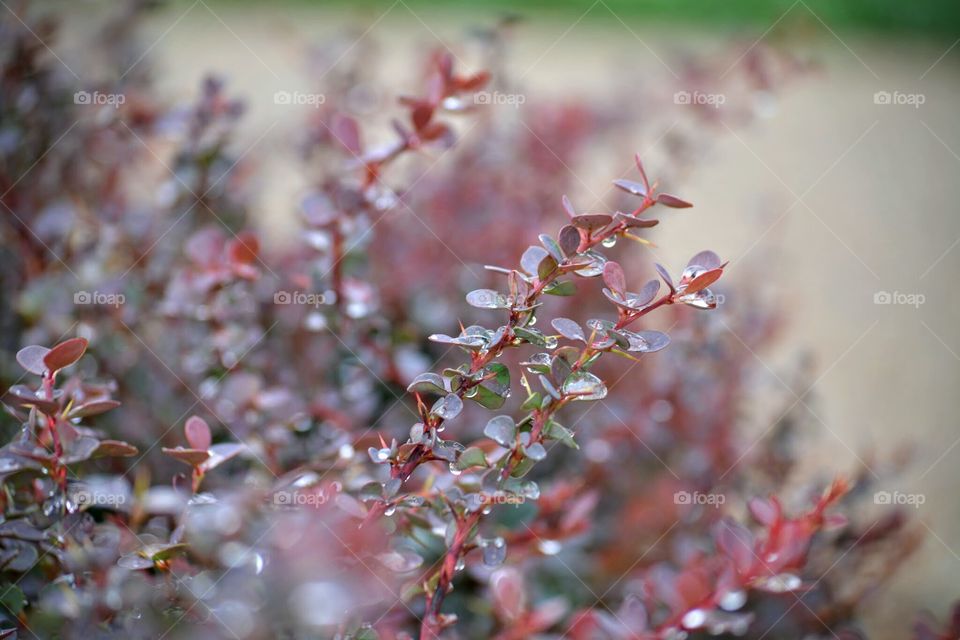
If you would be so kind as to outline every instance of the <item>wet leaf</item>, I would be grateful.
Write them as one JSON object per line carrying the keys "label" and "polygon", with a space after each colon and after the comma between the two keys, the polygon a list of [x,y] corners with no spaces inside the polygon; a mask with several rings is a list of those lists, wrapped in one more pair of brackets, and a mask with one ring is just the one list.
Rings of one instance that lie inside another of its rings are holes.
{"label": "wet leaf", "polygon": [[526,249],[521,257],[520,263],[525,272],[532,275],[536,275],[543,260],[549,257],[547,250],[538,246],[531,246]]}
{"label": "wet leaf", "polygon": [[514,421],[510,416],[503,415],[497,416],[488,421],[484,429],[484,435],[495,441],[500,445],[507,448],[511,448],[515,442],[516,434],[516,425]]}
{"label": "wet leaf", "polygon": [[547,452],[541,443],[535,442],[524,448],[525,455],[532,460],[536,461],[540,461],[546,458]]}
{"label": "wet leaf", "polygon": [[458,456],[456,464],[458,469],[463,470],[474,467],[484,467],[488,466],[483,450],[478,447],[468,447]]}
{"label": "wet leaf", "polygon": [[563,394],[566,395],[574,396],[576,400],[598,400],[606,397],[607,389],[603,382],[598,377],[591,373],[583,371],[577,371],[567,378],[562,387]]}
{"label": "wet leaf", "polygon": [[467,303],[474,307],[488,309],[505,309],[510,307],[507,297],[494,290],[488,289],[478,289],[470,292],[466,295],[466,299]]}
{"label": "wet leaf", "polygon": [[575,283],[569,280],[564,281],[555,281],[544,288],[543,292],[546,294],[560,296],[573,296],[576,292],[576,287]]}
{"label": "wet leaf", "polygon": [[44,359],[46,355],[50,352],[50,349],[37,345],[30,345],[20,350],[16,355],[17,362],[26,370],[31,373],[38,375],[44,375],[47,369]]}
{"label": "wet leaf", "polygon": [[721,265],[721,260],[715,252],[709,250],[705,250],[694,255],[688,263],[687,267],[697,266],[705,270],[715,269]]}
{"label": "wet leaf", "polygon": [[625,274],[621,266],[616,261],[608,261],[603,268],[603,280],[611,290],[621,295],[626,291],[626,283]]}
{"label": "wet leaf", "polygon": [[583,330],[577,322],[566,318],[558,317],[551,321],[552,326],[564,337],[568,339],[581,341],[585,342],[586,340]]}
{"label": "wet leaf", "polygon": [[642,184],[631,180],[623,179],[619,179],[612,182],[616,187],[628,193],[639,196],[646,196],[647,192],[646,187]]}
{"label": "wet leaf", "polygon": [[444,420],[449,420],[454,418],[459,415],[463,408],[463,403],[460,397],[455,394],[449,394],[444,397],[436,401],[431,410],[432,414]]}
{"label": "wet leaf", "polygon": [[437,374],[428,372],[420,374],[408,385],[407,391],[413,393],[427,393],[441,395],[448,393],[442,377]]}

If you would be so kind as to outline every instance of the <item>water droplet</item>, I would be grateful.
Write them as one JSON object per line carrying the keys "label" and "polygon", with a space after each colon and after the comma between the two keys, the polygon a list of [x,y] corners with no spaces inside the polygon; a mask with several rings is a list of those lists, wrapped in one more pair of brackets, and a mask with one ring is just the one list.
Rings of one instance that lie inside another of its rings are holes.
{"label": "water droplet", "polygon": [[606,248],[612,248],[616,245],[617,241],[617,235],[612,235],[602,240],[602,246]]}
{"label": "water droplet", "polygon": [[545,348],[552,350],[558,346],[558,340],[556,336],[546,336],[544,339],[545,344]]}
{"label": "water droplet", "polygon": [[741,608],[746,603],[747,595],[745,591],[741,590],[736,590],[725,593],[720,599],[719,604],[721,608],[727,611],[735,611]]}
{"label": "water droplet", "polygon": [[464,558],[460,557],[457,561],[455,565],[455,571],[460,571],[464,569],[465,567],[465,562]]}
{"label": "water droplet", "polygon": [[384,513],[384,515],[388,517],[392,516],[395,513],[396,509],[396,505],[394,504],[390,504],[385,508]]}
{"label": "water droplet", "polygon": [[560,542],[553,540],[541,540],[538,544],[538,550],[545,555],[552,556],[557,554],[562,550],[562,546]]}
{"label": "water droplet", "polygon": [[462,470],[457,467],[455,463],[451,462],[448,466],[449,470],[450,473],[455,476],[459,476],[462,474]]}
{"label": "water droplet", "polygon": [[488,515],[490,514],[492,510],[492,506],[488,505],[487,505],[483,507],[482,512],[483,515]]}
{"label": "water droplet", "polygon": [[703,626],[707,619],[706,613],[701,609],[693,609],[685,614],[682,619],[683,626],[689,629],[697,629]]}

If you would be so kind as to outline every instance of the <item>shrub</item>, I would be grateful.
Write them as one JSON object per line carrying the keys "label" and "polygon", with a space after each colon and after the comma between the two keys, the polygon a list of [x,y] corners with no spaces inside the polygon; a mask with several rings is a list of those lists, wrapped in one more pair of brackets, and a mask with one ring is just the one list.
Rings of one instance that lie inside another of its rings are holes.
{"label": "shrub", "polygon": [[[649,245],[654,213],[692,206],[650,181],[638,156],[632,179],[617,178],[617,204],[609,214],[577,207],[561,193],[572,189],[565,167],[598,137],[630,128],[619,108],[579,101],[525,105],[538,124],[524,133],[475,104],[474,94],[498,81],[486,73],[457,73],[450,55],[432,55],[421,94],[400,99],[403,116],[384,146],[371,145],[349,106],[363,80],[359,67],[333,73],[328,99],[300,132],[311,188],[301,205],[302,243],[271,249],[261,245],[252,204],[254,163],[230,144],[244,107],[210,77],[192,108],[170,110],[155,98],[145,73],[94,89],[126,98],[118,106],[76,104],[77,86],[37,44],[55,34],[52,21],[21,22],[3,21],[0,162],[3,220],[2,266],[6,445],[1,451],[0,612],[6,637],[317,637],[680,638],[690,634],[855,638],[861,605],[880,575],[889,575],[917,543],[916,533],[898,512],[858,514],[855,502],[872,480],[863,473],[781,497],[795,457],[789,440],[801,418],[788,410],[755,446],[740,439],[752,365],[732,335],[759,347],[773,338],[780,318],[744,289],[727,289],[722,310],[713,291],[727,266],[714,252],[702,251],[673,273],[622,248]],[[460,115],[482,131],[480,142],[453,152]],[[135,12],[107,25],[117,52],[125,46]]]}

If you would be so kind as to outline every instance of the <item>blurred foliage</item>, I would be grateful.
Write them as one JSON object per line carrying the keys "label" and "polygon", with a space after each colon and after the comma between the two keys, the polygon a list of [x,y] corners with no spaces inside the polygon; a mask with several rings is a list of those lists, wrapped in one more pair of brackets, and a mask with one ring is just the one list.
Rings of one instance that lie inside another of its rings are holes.
{"label": "blurred foliage", "polygon": [[[906,3],[896,0],[589,0],[487,0],[480,4],[472,0],[403,0],[411,7],[430,11],[440,9],[476,11],[480,8],[485,11],[515,12],[522,16],[546,14],[583,16],[587,20],[617,20],[612,13],[619,17],[700,25],[724,29],[747,27],[764,29],[781,20],[823,21],[831,30],[872,30],[884,32],[913,32],[934,33],[954,38],[960,30],[960,3],[952,0],[914,0]],[[384,0],[286,0],[290,4],[313,5],[320,7],[390,7],[395,3]],[[255,4],[254,0],[217,0],[223,4]]]}

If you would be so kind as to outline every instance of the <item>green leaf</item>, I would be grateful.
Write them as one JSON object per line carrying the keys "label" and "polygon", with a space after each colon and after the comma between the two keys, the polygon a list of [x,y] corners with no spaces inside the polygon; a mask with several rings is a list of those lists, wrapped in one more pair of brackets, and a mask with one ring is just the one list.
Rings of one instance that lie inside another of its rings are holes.
{"label": "green leaf", "polygon": [[560,442],[566,446],[573,449],[579,449],[579,445],[575,441],[573,432],[555,421],[551,421],[548,426],[546,432],[546,437]]}
{"label": "green leaf", "polygon": [[8,585],[2,586],[2,596],[0,596],[0,604],[7,610],[15,616],[18,616],[24,608],[27,602],[26,598],[22,590],[16,585]]}
{"label": "green leaf", "polygon": [[488,467],[484,451],[477,447],[469,447],[460,454],[456,463],[456,468],[463,470],[473,467]]}
{"label": "green leaf", "polygon": [[502,407],[505,402],[505,398],[483,385],[475,387],[476,393],[468,398],[488,409],[496,410]]}
{"label": "green leaf", "polygon": [[533,392],[531,395],[530,394],[521,406],[522,411],[531,411],[535,409],[540,407],[542,400],[542,395],[538,392]]}
{"label": "green leaf", "polygon": [[576,292],[576,284],[572,281],[569,280],[565,281],[556,281],[548,285],[544,288],[543,293],[558,296],[573,296]]}

